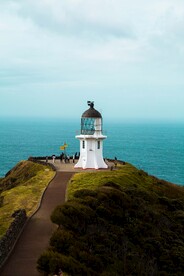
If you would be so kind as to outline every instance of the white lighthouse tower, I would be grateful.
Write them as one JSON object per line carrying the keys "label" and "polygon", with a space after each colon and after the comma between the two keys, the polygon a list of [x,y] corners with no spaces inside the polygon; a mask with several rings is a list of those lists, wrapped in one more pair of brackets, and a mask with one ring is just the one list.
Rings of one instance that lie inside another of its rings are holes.
{"label": "white lighthouse tower", "polygon": [[81,168],[86,169],[91,168],[98,169],[102,168],[106,168],[108,167],[103,158],[103,140],[107,138],[107,136],[102,135],[102,117],[100,113],[94,108],[94,102],[89,101],[87,102],[90,107],[90,108],[83,113],[81,119],[81,134],[76,136],[76,138],[80,140],[80,156],[75,168]]}

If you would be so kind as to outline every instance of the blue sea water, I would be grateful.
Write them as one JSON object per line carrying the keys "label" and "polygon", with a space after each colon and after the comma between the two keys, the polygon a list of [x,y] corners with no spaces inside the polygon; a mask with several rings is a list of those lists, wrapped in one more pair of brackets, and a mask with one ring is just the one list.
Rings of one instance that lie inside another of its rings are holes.
{"label": "blue sea water", "polygon": [[[142,123],[107,121],[104,125],[104,132],[108,137],[104,142],[104,157],[113,158],[116,156],[117,158],[131,163],[137,167],[144,170],[150,174],[177,184],[184,185],[184,123]],[[61,152],[59,148],[65,141],[69,145],[67,150],[69,155],[79,151],[79,142],[75,137],[80,128],[80,120],[48,119],[0,119],[0,177],[2,177],[15,165],[21,160],[25,160],[32,156],[43,156],[55,154],[59,155]]]}

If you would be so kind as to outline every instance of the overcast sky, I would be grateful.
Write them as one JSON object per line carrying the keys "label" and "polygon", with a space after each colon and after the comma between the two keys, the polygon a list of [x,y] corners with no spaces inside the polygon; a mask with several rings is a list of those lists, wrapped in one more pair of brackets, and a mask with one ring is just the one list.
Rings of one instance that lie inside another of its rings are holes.
{"label": "overcast sky", "polygon": [[184,0],[156,0],[152,1],[144,0],[71,0],[0,0],[0,117],[12,116],[45,117],[79,117],[83,111],[87,109],[86,100],[95,100],[95,106],[105,118],[136,119],[184,120]]}

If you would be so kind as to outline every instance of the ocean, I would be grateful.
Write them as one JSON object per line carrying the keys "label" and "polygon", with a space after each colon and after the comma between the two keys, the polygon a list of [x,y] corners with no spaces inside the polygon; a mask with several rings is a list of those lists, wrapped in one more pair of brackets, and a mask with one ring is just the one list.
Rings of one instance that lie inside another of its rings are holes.
{"label": "ocean", "polygon": [[[116,156],[119,160],[123,160],[131,163],[140,169],[142,169],[150,174],[166,180],[184,186],[184,123],[177,123],[139,122],[135,123],[131,122],[119,122],[115,121],[108,121],[104,123],[104,134],[108,136],[104,143],[104,158],[113,158]],[[50,119],[10,119],[0,118],[0,177],[2,177],[14,166],[21,160],[25,160],[32,156],[43,156],[55,154],[59,156],[61,152],[60,148],[65,142],[68,144],[67,153],[71,155],[79,151],[79,142],[74,135],[79,134],[80,126],[80,120]]]}

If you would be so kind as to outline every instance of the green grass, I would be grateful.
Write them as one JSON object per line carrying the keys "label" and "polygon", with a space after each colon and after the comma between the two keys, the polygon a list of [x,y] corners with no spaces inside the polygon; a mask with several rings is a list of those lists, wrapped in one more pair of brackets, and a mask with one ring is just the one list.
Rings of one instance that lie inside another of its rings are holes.
{"label": "green grass", "polygon": [[11,216],[14,211],[22,208],[26,210],[27,215],[29,216],[35,211],[37,207],[42,194],[44,190],[47,186],[50,181],[53,177],[55,173],[52,169],[43,165],[37,164],[30,161],[23,161],[18,163],[16,167],[12,170],[8,176],[4,178],[0,181],[1,196],[2,202],[0,209],[0,237],[5,234],[6,231],[11,223],[13,219]]}
{"label": "green grass", "polygon": [[90,190],[94,191],[99,188],[108,189],[108,187],[118,187],[125,192],[134,193],[134,196],[138,198],[143,198],[152,202],[152,206],[156,211],[160,212],[158,202],[158,198],[166,205],[172,205],[175,200],[179,201],[184,202],[184,186],[176,185],[149,175],[145,172],[143,170],[139,170],[135,167],[130,164],[126,163],[126,165],[118,165],[117,170],[109,171],[102,171],[86,173],[79,173],[74,175],[69,184],[67,188],[67,200],[76,200],[75,194],[80,192],[80,190]]}
{"label": "green grass", "polygon": [[138,169],[132,165],[128,163],[124,165],[118,165],[117,170],[109,171],[101,171],[93,172],[85,173],[87,172],[79,173],[75,174],[68,185],[67,190],[67,196],[66,194],[68,200],[73,199],[76,191],[83,189],[89,189],[93,190],[104,185],[109,182],[113,182],[114,183],[123,189],[127,188],[127,187],[131,188],[135,188],[135,186],[139,186],[139,189],[147,190],[150,192],[154,193],[163,195],[168,196],[171,198],[179,197],[184,191],[184,187],[172,184],[167,182],[163,180],[160,180],[153,176],[149,175],[143,171]]}
{"label": "green grass", "polygon": [[[122,166],[118,166],[118,170],[109,171],[105,171],[85,172],[75,174],[68,185],[67,190],[67,199],[72,199],[74,195],[75,192],[81,189],[95,189],[98,187],[102,186],[107,182],[113,181],[114,182],[119,185],[121,185],[121,177],[123,177],[127,184],[134,182],[135,178],[133,175],[136,170],[137,172],[137,169],[130,164],[126,163],[126,165]],[[131,179],[130,180],[130,175],[132,175]]]}
{"label": "green grass", "polygon": [[183,275],[184,267],[184,187],[172,184],[149,175],[143,171],[137,169],[129,164],[124,165],[118,165],[118,169],[113,171],[106,171],[86,172],[75,174],[68,185],[67,194],[68,201],[64,204],[56,207],[51,216],[51,221],[59,226],[50,239],[50,247],[42,254],[38,260],[38,269],[43,272],[52,274],[57,274],[59,268],[69,275],[87,275],[91,276],[130,275]]}

